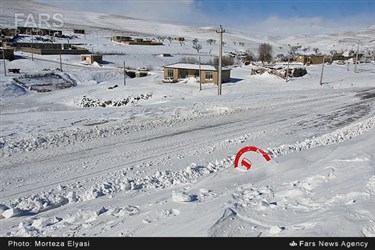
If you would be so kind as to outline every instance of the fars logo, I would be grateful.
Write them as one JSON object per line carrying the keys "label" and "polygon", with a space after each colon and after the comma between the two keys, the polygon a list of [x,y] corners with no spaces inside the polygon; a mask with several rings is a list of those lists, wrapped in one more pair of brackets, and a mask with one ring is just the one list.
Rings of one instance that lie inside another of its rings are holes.
{"label": "fars logo", "polygon": [[40,13],[36,15],[31,13],[15,13],[15,26],[16,28],[20,26],[38,28],[45,27],[49,28],[53,27],[56,28],[60,28],[64,26],[63,14],[59,13],[49,14],[51,13]]}
{"label": "fars logo", "polygon": [[295,247],[299,245],[294,241],[293,241],[288,244],[292,247]]}

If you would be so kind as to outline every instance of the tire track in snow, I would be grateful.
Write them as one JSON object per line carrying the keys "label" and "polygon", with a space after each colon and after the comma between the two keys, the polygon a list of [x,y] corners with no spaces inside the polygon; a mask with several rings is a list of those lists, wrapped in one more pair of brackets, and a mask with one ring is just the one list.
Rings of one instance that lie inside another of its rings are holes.
{"label": "tire track in snow", "polygon": [[[233,166],[234,155],[221,160],[217,160],[215,163],[211,162],[204,165],[198,165],[194,163],[179,171],[174,171],[168,170],[162,171],[158,171],[151,175],[130,179],[126,177],[126,172],[122,170],[122,177],[115,176],[109,177],[106,182],[97,183],[88,189],[80,191],[72,191],[79,190],[78,183],[65,189],[55,190],[51,190],[18,198],[15,200],[6,202],[5,205],[14,209],[19,209],[15,216],[18,216],[29,213],[38,213],[58,206],[95,199],[102,196],[112,194],[117,192],[142,189],[159,189],[196,182],[203,177],[226,169]],[[275,157],[320,146],[329,145],[354,138],[374,128],[375,124],[375,118],[372,118],[350,125],[346,127],[313,139],[306,139],[304,142],[293,145],[283,145],[277,148],[269,149],[269,152]]]}
{"label": "tire track in snow", "polygon": [[[226,131],[213,137],[205,133],[203,135],[201,130],[211,131],[206,127],[192,121],[187,121],[181,126],[172,127],[168,129],[159,130],[148,133],[146,129],[151,128],[155,129],[155,123],[160,125],[160,121],[143,124],[138,127],[142,136],[137,135],[120,137],[114,137],[118,140],[113,141],[112,137],[92,141],[89,149],[81,148],[79,153],[74,152],[70,147],[60,147],[59,151],[55,150],[45,150],[41,152],[36,152],[36,158],[32,152],[28,155],[35,158],[36,163],[31,165],[30,169],[36,169],[40,163],[44,165],[43,169],[38,170],[35,174],[41,176],[42,172],[46,171],[50,174],[50,170],[47,169],[51,162],[60,162],[65,167],[67,162],[66,158],[69,157],[69,161],[75,162],[83,160],[91,155],[95,155],[96,159],[99,155],[106,155],[108,151],[109,153],[123,160],[124,155],[116,153],[120,149],[129,153],[128,155],[133,156],[139,155],[144,156],[140,159],[134,159],[126,157],[127,159],[121,163],[110,167],[89,172],[85,171],[85,175],[81,174],[63,181],[70,181],[84,177],[102,173],[120,168],[126,165],[138,164],[142,164],[142,162],[163,156],[168,157],[168,154],[174,154],[178,152],[182,152],[186,154],[186,151],[196,148],[192,155],[196,155],[196,149],[199,147],[203,148],[206,153],[218,148],[216,141],[220,140],[225,141],[229,135],[243,134],[243,132],[249,130],[249,126],[260,127],[269,127],[270,123],[274,124],[273,115],[281,112],[273,107],[264,107],[265,111],[269,114],[269,118],[264,119],[264,113],[258,114],[253,114],[254,109],[247,110],[251,115],[245,117],[242,110],[236,110],[228,117],[224,116],[227,119],[231,118],[231,122],[223,124],[222,115],[210,115],[212,124],[211,128],[221,127],[221,131]],[[152,139],[156,131],[159,139],[165,138],[159,135],[162,134],[167,135],[171,133],[179,133],[186,130],[193,132],[187,141],[186,138],[178,138],[180,134],[176,134],[172,140],[168,140],[166,144],[155,146],[151,146],[146,143],[140,144],[143,141],[148,142],[145,138]],[[283,111],[290,116],[290,120],[276,121],[286,123],[291,122],[299,117],[299,113],[285,105]],[[108,161],[104,156],[94,162],[97,169],[99,165],[107,165]],[[73,151],[60,157],[50,157],[57,154],[61,154],[64,150]],[[214,148],[208,150],[204,149],[204,145],[214,145]],[[70,171],[81,172],[74,166]],[[305,101],[298,100],[299,105],[304,105]],[[105,131],[109,129],[104,127],[99,129]],[[40,161],[49,155],[48,160]],[[271,128],[271,133],[278,132]],[[18,167],[24,166],[18,162]],[[39,188],[45,188],[51,185],[47,185]],[[21,161],[25,160],[24,153]],[[288,124],[281,126],[287,128]],[[204,118],[201,117],[197,120],[199,121]],[[77,130],[74,134],[79,134]],[[8,162],[13,162],[8,158]],[[321,97],[317,98],[320,102]],[[182,122],[178,120],[177,124]],[[24,181],[23,185],[27,185]],[[343,96],[339,95],[340,99]],[[243,137],[248,139],[248,136]],[[10,168],[9,171],[14,171]],[[61,184],[61,177],[59,181]],[[200,133],[194,133],[199,131]],[[316,100],[316,98],[311,99]]]}
{"label": "tire track in snow", "polygon": [[290,144],[282,145],[278,147],[274,148],[266,148],[271,157],[276,157],[288,154],[293,152],[297,152],[315,147],[329,145],[338,143],[347,140],[354,138],[366,132],[375,127],[375,117],[371,117],[363,121],[355,123],[327,134],[313,138],[304,140],[303,142],[298,142],[294,144]]}

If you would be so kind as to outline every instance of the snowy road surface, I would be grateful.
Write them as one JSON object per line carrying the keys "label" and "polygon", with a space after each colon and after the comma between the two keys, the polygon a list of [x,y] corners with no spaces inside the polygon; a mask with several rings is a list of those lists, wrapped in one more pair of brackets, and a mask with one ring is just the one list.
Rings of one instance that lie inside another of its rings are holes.
{"label": "snowy road surface", "polygon": [[[69,128],[63,128],[64,133],[57,135],[55,131],[46,131],[41,139],[40,145],[30,149],[5,151],[2,166],[1,198],[17,208],[8,211],[10,219],[2,220],[3,235],[35,236],[39,235],[86,236],[227,236],[322,235],[369,236],[374,235],[373,221],[364,220],[353,229],[353,220],[362,218],[371,211],[352,209],[355,206],[365,207],[373,205],[374,172],[373,165],[373,142],[364,133],[371,131],[375,123],[373,112],[373,89],[340,89],[327,91],[314,91],[302,90],[287,94],[275,92],[252,95],[235,94],[206,104],[197,98],[169,107],[162,105],[157,107],[139,106],[133,108],[131,112],[143,114],[140,118],[111,120],[102,124]],[[247,145],[255,145],[266,150],[273,158],[269,164],[245,173],[233,169],[233,159],[238,150]],[[342,182],[351,183],[355,188],[341,190]],[[331,231],[339,224],[343,226],[340,231]],[[19,113],[10,113],[11,119],[15,120]],[[330,154],[345,151],[336,158]],[[64,119],[73,119],[67,113]],[[349,139],[355,140],[346,147]],[[326,225],[328,217],[332,222]],[[309,143],[301,143],[309,138]],[[34,114],[39,116],[45,111]],[[52,117],[45,117],[46,122]]]}
{"label": "snowy road surface", "polygon": [[[222,95],[217,96],[217,85],[203,83],[201,92],[196,79],[190,78],[174,83],[163,83],[163,66],[188,60],[198,59],[197,51],[191,46],[195,38],[203,45],[199,55],[203,64],[213,61],[219,52],[219,43],[208,44],[207,39],[217,39],[216,29],[165,24],[112,15],[70,11],[30,1],[15,5],[13,0],[2,0],[1,26],[14,27],[14,14],[26,12],[36,16],[41,13],[64,13],[64,33],[71,34],[73,28],[85,29],[86,34],[68,40],[103,55],[103,64],[82,65],[79,55],[61,55],[63,72],[59,71],[60,55],[37,55],[16,51],[16,60],[5,60],[6,68],[20,68],[20,74],[9,73],[3,77],[4,60],[0,61],[0,236],[116,236],[188,236],[237,237],[298,236],[328,236],[375,237],[375,62],[359,63],[355,73],[353,64],[333,63],[324,64],[324,73],[320,84],[322,65],[305,65],[291,61],[290,68],[306,68],[307,74],[301,77],[291,77],[289,81],[268,73],[251,75],[261,64],[244,64],[237,58],[231,69],[231,80],[223,84]],[[351,45],[339,41],[352,40],[361,44],[361,50],[373,48],[374,25],[354,31],[310,36],[305,33],[290,37],[283,37],[248,34],[228,28],[224,35],[224,55],[247,51],[256,52],[260,44],[266,42],[273,46],[274,55],[290,53],[288,45],[296,46],[313,55],[313,47],[327,55],[335,51],[347,51]],[[185,37],[185,43],[166,39],[163,46],[124,45],[110,41],[112,35],[125,35],[150,39],[162,36]],[[253,165],[249,171],[234,168],[235,154],[244,146],[255,146],[270,154],[271,160],[267,162],[257,153],[248,152],[243,156]],[[149,68],[148,76],[124,79],[122,68],[124,61],[130,69]],[[73,87],[61,89],[52,84],[61,79],[65,80]],[[52,92],[35,92],[29,89],[33,83],[40,89],[48,87]],[[17,39],[28,44],[34,39],[25,34]],[[67,43],[66,38],[55,37],[55,43]],[[286,63],[278,62],[273,67],[286,69]],[[161,57],[166,52],[172,57]]]}

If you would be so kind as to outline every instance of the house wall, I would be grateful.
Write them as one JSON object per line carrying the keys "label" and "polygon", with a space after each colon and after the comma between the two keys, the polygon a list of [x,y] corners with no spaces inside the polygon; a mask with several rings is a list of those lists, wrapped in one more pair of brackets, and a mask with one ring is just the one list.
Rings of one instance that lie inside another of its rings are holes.
{"label": "house wall", "polygon": [[91,63],[91,59],[89,55],[81,55],[80,58],[81,63],[83,61],[85,61]]}
{"label": "house wall", "polygon": [[6,29],[1,29],[0,31],[1,35],[6,36],[11,36],[9,37],[15,36],[17,35],[17,31],[16,29],[12,29],[4,28]]}
{"label": "house wall", "polygon": [[296,59],[296,61],[301,63],[306,64],[307,59],[306,56],[302,55],[298,55]]}
{"label": "house wall", "polygon": [[112,36],[112,41],[119,42],[131,41],[132,40],[131,37],[125,36]]}
{"label": "house wall", "polygon": [[311,65],[312,64],[322,64],[323,62],[323,60],[324,56],[311,56],[309,61]]}
{"label": "house wall", "polygon": [[[202,83],[213,83],[218,84],[218,72],[216,71],[202,70],[201,71],[200,79]],[[168,78],[168,69],[172,69],[173,71],[173,79],[177,80],[183,78],[181,72],[182,74],[182,69],[168,68],[164,68],[164,79]],[[224,70],[226,71],[222,71],[222,82],[226,82],[230,80],[230,70]],[[184,69],[188,72],[187,73],[186,77],[196,77],[196,72],[195,68],[194,70],[188,69],[190,70]],[[208,79],[206,79],[206,72],[211,72],[213,77],[212,80]]]}
{"label": "house wall", "polygon": [[173,70],[173,79],[178,80],[179,73],[179,69],[171,68],[164,68],[164,79],[168,78],[168,70],[171,69]]}
{"label": "house wall", "polygon": [[187,69],[187,75],[188,73],[187,77],[197,77],[195,76],[200,75],[198,74],[200,73],[196,74],[196,70],[189,69],[188,71]]}
{"label": "house wall", "polygon": [[73,32],[77,34],[85,34],[85,30],[78,29],[74,29],[74,31]]}
{"label": "house wall", "polygon": [[[205,70],[201,70],[201,74],[200,79],[202,83],[210,83],[217,82],[217,72]],[[213,78],[212,80],[206,79],[206,74],[207,72],[211,72],[213,74]]]}
{"label": "house wall", "polygon": [[230,81],[230,70],[225,70],[227,71],[222,71],[222,82],[226,82]]}
{"label": "house wall", "polygon": [[35,35],[54,35],[56,32],[56,34],[61,36],[62,35],[62,31],[60,30],[56,30],[40,28],[24,27],[17,27],[18,33],[23,34],[27,34],[31,35],[31,33]]}
{"label": "house wall", "polygon": [[81,55],[80,57],[80,61],[85,61],[91,64],[94,62],[101,63],[102,61],[102,56],[100,55]]}
{"label": "house wall", "polygon": [[12,49],[0,49],[0,59],[3,59],[3,57],[6,59],[10,60],[14,60],[14,50]]}
{"label": "house wall", "polygon": [[132,41],[127,41],[123,42],[124,44],[131,45],[163,45],[163,43],[159,42],[151,41],[147,41],[136,40]]}
{"label": "house wall", "polygon": [[16,42],[18,43],[13,43],[13,46],[17,49],[27,48],[42,49],[59,49],[57,50],[63,49],[61,48],[68,49],[73,48],[74,44],[70,44],[66,43],[63,44],[59,43],[36,43],[22,42],[20,43]]}
{"label": "house wall", "polygon": [[91,55],[91,60],[92,62],[96,61],[97,63],[101,63],[102,61],[102,56],[98,55],[93,55],[92,57]]}
{"label": "house wall", "polygon": [[321,64],[323,61],[323,56],[317,55],[306,56],[304,55],[298,55],[296,59],[297,62],[300,62],[304,64]]}
{"label": "house wall", "polygon": [[47,49],[29,48],[22,48],[21,50],[24,52],[29,53],[33,53],[43,55],[50,55],[69,54],[82,54],[89,53],[89,51],[85,49],[63,49],[65,50],[57,49]]}
{"label": "house wall", "polygon": [[[213,83],[218,84],[219,79],[218,78],[219,74],[218,71],[203,71],[202,69],[201,75],[201,79],[202,83]],[[226,71],[222,71],[222,79],[221,77],[222,83],[226,82],[230,80],[230,70],[224,70]],[[205,79],[205,73],[207,72],[212,72],[213,78],[212,80]]]}

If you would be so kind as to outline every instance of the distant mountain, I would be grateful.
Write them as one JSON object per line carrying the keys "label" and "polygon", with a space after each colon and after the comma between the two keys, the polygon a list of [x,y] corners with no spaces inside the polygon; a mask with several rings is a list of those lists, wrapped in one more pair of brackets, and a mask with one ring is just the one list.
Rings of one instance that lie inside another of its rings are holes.
{"label": "distant mountain", "polygon": [[[2,14],[0,17],[0,26],[13,28],[16,24],[16,15],[25,19],[29,14],[38,22],[40,14],[45,15],[50,15],[52,20],[54,15],[59,15],[58,17],[64,21],[64,25],[60,29],[66,32],[71,32],[75,28],[85,29],[87,33],[93,32],[108,36],[117,35],[127,35],[131,36],[156,37],[160,36],[169,37],[181,36],[190,39],[197,38],[201,43],[205,44],[207,39],[213,39],[218,40],[218,35],[215,31],[216,27],[195,27],[157,22],[138,19],[117,15],[89,12],[85,12],[68,10],[37,2],[30,0],[1,0],[1,6]],[[314,36],[299,34],[284,38],[277,36],[268,36],[253,34],[247,34],[245,29],[244,31],[226,29],[224,36],[225,46],[229,49],[240,49],[233,44],[244,43],[243,50],[249,49],[256,53],[256,50],[260,43],[267,42],[274,46],[274,55],[281,53],[285,53],[288,49],[288,44],[293,45],[301,45],[302,48],[318,48],[322,52],[329,52],[330,50],[349,49],[357,39],[368,46],[374,43],[375,26],[371,26],[357,32],[351,31]],[[53,25],[53,19],[49,24]],[[40,25],[46,26],[44,22]]]}
{"label": "distant mountain", "polygon": [[303,47],[319,48],[321,52],[327,53],[331,50],[337,50],[341,49],[345,50],[349,50],[355,47],[358,41],[360,45],[368,48],[374,46],[375,40],[375,25],[374,25],[358,31],[349,31],[333,33],[322,34],[318,36],[301,35],[291,36],[277,41],[281,44],[291,44],[292,46],[299,45]]}

